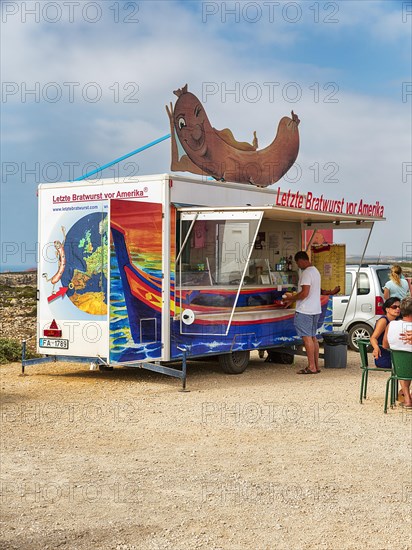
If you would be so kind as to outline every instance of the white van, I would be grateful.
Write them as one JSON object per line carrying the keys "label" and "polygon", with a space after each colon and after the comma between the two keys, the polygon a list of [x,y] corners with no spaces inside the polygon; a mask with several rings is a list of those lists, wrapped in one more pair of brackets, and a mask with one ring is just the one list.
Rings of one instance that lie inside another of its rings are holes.
{"label": "white van", "polygon": [[[357,339],[362,338],[369,338],[373,331],[377,319],[384,314],[382,307],[384,301],[383,294],[383,288],[389,277],[390,265],[372,265],[364,264],[360,267],[356,265],[346,265],[345,296],[333,296],[333,322],[334,330],[349,332],[349,345],[351,349],[358,351]],[[357,276],[357,284],[351,293]]]}

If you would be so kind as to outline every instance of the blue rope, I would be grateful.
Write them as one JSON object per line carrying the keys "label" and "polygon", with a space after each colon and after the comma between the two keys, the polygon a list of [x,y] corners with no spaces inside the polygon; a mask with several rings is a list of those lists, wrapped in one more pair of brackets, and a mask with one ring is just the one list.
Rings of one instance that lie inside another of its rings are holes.
{"label": "blue rope", "polygon": [[106,164],[101,167],[94,170],[82,176],[72,180],[74,182],[83,180],[101,171],[102,171],[111,166],[126,159],[151,147],[171,137],[171,133],[166,135],[151,142],[123,156],[116,159],[111,162]]}

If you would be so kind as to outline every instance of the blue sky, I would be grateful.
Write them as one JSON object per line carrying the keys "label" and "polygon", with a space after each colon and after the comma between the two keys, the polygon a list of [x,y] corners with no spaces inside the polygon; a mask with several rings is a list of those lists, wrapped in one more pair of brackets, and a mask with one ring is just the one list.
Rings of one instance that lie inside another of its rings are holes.
{"label": "blue sky", "polygon": [[[411,223],[412,194],[411,143],[412,78],[411,69],[412,5],[410,1],[274,2],[121,2],[84,2],[80,6],[51,2],[2,2],[1,57],[2,74],[1,127],[1,220],[2,266],[34,266],[33,250],[37,239],[37,184],[79,177],[91,163],[105,163],[169,132],[168,120],[164,106],[176,98],[171,91],[185,84],[202,100],[212,124],[218,128],[230,127],[238,140],[250,140],[255,129],[262,148],[273,139],[279,119],[294,109],[301,119],[301,148],[297,162],[301,171],[296,182],[292,173],[280,186],[334,198],[378,200],[385,205],[386,222],[376,224],[367,252],[374,255],[411,255],[412,230]],[[165,142],[119,166],[118,175],[169,172],[170,163],[170,143]],[[358,253],[361,249],[358,238],[348,237],[348,252]],[[328,177],[332,166],[337,170],[334,178]],[[109,178],[115,173],[109,170],[102,175]],[[319,178],[315,173],[314,166],[319,166]]]}

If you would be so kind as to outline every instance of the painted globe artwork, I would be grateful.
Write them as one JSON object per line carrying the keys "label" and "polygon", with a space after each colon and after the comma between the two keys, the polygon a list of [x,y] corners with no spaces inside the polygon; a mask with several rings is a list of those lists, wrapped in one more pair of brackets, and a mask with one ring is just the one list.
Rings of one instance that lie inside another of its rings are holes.
{"label": "painted globe artwork", "polygon": [[108,218],[106,213],[99,212],[87,215],[79,220],[68,230],[65,242],[66,266],[61,280],[62,286],[69,288],[66,295],[77,308],[91,315],[107,315],[107,284],[108,252]]}

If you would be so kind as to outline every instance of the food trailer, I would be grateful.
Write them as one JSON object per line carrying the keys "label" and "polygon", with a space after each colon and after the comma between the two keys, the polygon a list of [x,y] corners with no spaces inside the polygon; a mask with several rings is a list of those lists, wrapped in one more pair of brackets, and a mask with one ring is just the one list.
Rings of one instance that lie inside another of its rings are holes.
{"label": "food trailer", "polygon": [[[250,351],[292,346],[300,342],[293,325],[294,309],[282,301],[283,293],[297,289],[298,273],[293,258],[295,252],[310,245],[302,242],[305,230],[323,228],[372,228],[375,220],[382,219],[383,208],[362,205],[359,211],[348,215],[344,199],[337,201],[289,190],[259,188],[238,183],[219,183],[205,178],[163,174],[130,178],[126,183],[113,179],[40,185],[38,191],[40,256],[38,270],[38,317],[37,352],[46,356],[32,361],[23,358],[23,367],[33,363],[61,360],[90,362],[92,367],[135,366],[171,375],[186,381],[186,360],[216,355],[226,373],[243,373],[248,363]],[[319,334],[332,330],[332,301],[330,296],[321,296],[322,310],[318,330]]]}

